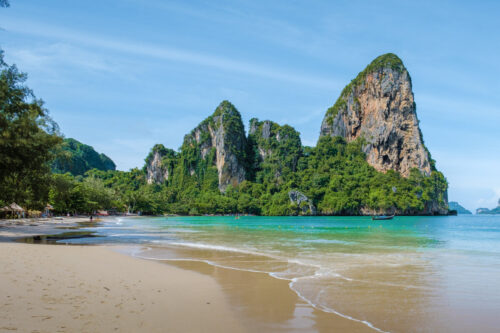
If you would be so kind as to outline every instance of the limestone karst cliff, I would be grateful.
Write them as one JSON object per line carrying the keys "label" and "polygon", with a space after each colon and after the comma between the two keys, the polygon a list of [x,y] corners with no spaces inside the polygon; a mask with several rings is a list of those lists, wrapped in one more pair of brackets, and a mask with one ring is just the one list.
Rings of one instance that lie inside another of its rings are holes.
{"label": "limestone karst cliff", "polygon": [[274,178],[279,178],[282,174],[296,171],[298,161],[302,153],[302,146],[299,132],[289,125],[285,125],[281,126],[278,124],[269,120],[261,121],[253,117],[250,121],[250,126],[248,138],[250,163],[251,172],[257,175],[261,169],[270,169]]}
{"label": "limestone karst cliff", "polygon": [[343,136],[348,142],[358,139],[363,139],[363,150],[366,154],[367,162],[379,171],[395,170],[407,178],[412,168],[416,168],[429,176],[433,167],[433,163],[423,141],[416,113],[416,106],[413,95],[411,78],[403,63],[396,55],[390,53],[378,57],[360,73],[350,84],[345,87],[340,96],[333,106],[328,109],[321,126],[321,136]]}
{"label": "limestone karst cliff", "polygon": [[200,159],[205,161],[211,157],[211,152],[215,153],[213,161],[217,168],[219,189],[224,192],[229,185],[236,186],[245,179],[246,147],[246,140],[244,128],[240,114],[236,108],[228,101],[223,101],[216,109],[214,113],[197,126],[191,133],[185,136],[183,144],[181,148],[181,153],[191,156],[188,167],[190,174],[194,174],[199,166]]}
{"label": "limestone karst cliff", "polygon": [[302,146],[299,132],[289,125],[281,125],[269,120],[251,119],[247,137],[239,112],[229,101],[223,101],[213,113],[186,135],[178,153],[159,145],[155,146],[146,160],[145,173],[148,184],[163,184],[167,186],[149,188],[153,197],[157,195],[156,207],[164,206],[166,211],[182,214],[213,214],[244,213],[266,215],[366,215],[378,214],[425,215],[448,214],[446,177],[438,171],[423,141],[417,118],[410,76],[400,59],[391,53],[377,58],[344,89],[336,103],[328,110],[322,123],[319,142],[315,147]]}
{"label": "limestone karst cliff", "polygon": [[146,179],[148,184],[160,184],[164,183],[169,180],[173,172],[173,168],[175,164],[175,160],[176,154],[172,149],[165,148],[162,144],[156,144],[152,149],[145,161],[146,163],[145,167],[146,171]]}

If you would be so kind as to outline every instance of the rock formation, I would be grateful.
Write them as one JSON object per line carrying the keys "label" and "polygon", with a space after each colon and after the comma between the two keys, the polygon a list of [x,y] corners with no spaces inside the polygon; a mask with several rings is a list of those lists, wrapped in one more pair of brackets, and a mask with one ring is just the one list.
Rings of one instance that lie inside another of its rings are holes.
{"label": "rock formation", "polygon": [[207,161],[210,157],[213,150],[215,154],[214,162],[217,168],[220,191],[224,192],[229,185],[235,186],[242,182],[245,178],[246,144],[246,140],[245,133],[240,114],[236,108],[228,101],[223,101],[217,108],[213,114],[201,123],[189,134],[185,136],[183,145],[181,149],[181,154],[193,155],[189,161],[190,174],[194,175],[201,159]]}
{"label": "rock formation", "polygon": [[156,144],[152,149],[145,161],[146,161],[145,170],[146,168],[146,179],[148,184],[160,184],[165,182],[169,180],[173,170],[173,160],[177,154],[173,150],[166,148],[161,144]]}
{"label": "rock formation", "polygon": [[459,214],[472,214],[472,213],[457,202],[451,201],[449,203],[449,210],[453,211],[453,210],[457,212]]}
{"label": "rock formation", "polygon": [[500,199],[499,199],[497,207],[492,209],[484,208],[479,208],[476,210],[476,214],[500,214]]}
{"label": "rock formation", "polygon": [[288,195],[291,203],[297,206],[300,210],[301,215],[316,215],[317,212],[315,207],[310,199],[301,192],[296,190],[288,191]]}
{"label": "rock formation", "polygon": [[300,133],[296,131],[293,127],[286,125],[281,126],[274,122],[268,120],[262,121],[254,118],[250,120],[250,128],[248,138],[249,145],[251,145],[250,153],[253,154],[253,160],[252,167],[258,169],[262,168],[262,162],[269,167],[274,167],[275,177],[279,177],[286,167],[290,171],[295,171],[297,166],[298,159],[300,158],[302,151],[302,146],[300,137]]}
{"label": "rock formation", "polygon": [[[390,213],[409,215],[448,215],[447,188],[448,184],[443,174],[436,170],[434,162],[424,144],[418,122],[410,77],[401,60],[392,53],[377,58],[344,89],[336,102],[327,112],[322,122],[320,138],[317,147],[303,147],[299,133],[290,126],[278,124],[269,120],[251,119],[247,138],[238,110],[229,102],[224,100],[212,114],[186,135],[178,153],[161,146],[155,146],[146,160],[147,183],[165,183],[170,189],[163,194],[170,210],[184,214],[189,212],[205,214],[236,212],[270,215],[292,214],[315,215],[317,206],[319,214],[337,215],[344,214],[348,215]],[[227,191],[229,186],[238,187],[233,191]]]}
{"label": "rock formation", "polygon": [[363,150],[366,154],[367,162],[379,171],[395,170],[407,178],[412,168],[416,168],[429,176],[433,168],[432,161],[424,144],[419,127],[410,76],[400,59],[396,55],[388,53],[377,58],[348,85],[344,89],[335,104],[327,111],[321,126],[321,136],[343,136],[348,142],[358,139],[364,140]]}

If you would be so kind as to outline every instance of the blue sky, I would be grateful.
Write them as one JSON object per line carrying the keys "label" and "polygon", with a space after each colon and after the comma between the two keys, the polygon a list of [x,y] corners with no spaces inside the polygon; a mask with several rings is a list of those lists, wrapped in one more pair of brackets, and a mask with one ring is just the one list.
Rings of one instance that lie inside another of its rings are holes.
{"label": "blue sky", "polygon": [[228,99],[238,108],[247,127],[250,118],[269,119],[294,126],[300,132],[304,145],[315,145],[324,111],[335,101],[343,87],[374,58],[383,53],[394,52],[402,58],[412,77],[418,115],[426,144],[450,183],[449,198],[463,203],[467,208],[494,207],[500,195],[500,60],[500,26],[498,22],[500,2],[491,1],[215,1],[103,0],[99,1],[11,0],[11,8],[0,8],[0,47],[5,50],[6,60],[29,74],[28,84],[45,103],[64,134],[91,145],[110,156],[121,170],[142,166],[149,150],[157,142],[176,149],[181,145],[183,136],[213,111],[222,100]]}

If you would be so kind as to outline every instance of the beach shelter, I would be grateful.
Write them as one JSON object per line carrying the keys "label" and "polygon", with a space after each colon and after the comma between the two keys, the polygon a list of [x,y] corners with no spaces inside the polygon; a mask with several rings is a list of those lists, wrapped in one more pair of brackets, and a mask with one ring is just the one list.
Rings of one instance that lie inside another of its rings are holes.
{"label": "beach shelter", "polygon": [[20,206],[14,202],[11,205],[5,206],[1,208],[0,209],[1,212],[12,213],[17,213],[18,216],[20,216],[20,214],[25,212],[25,210]]}
{"label": "beach shelter", "polygon": [[11,211],[16,212],[24,212],[25,210],[20,206],[14,202],[10,205]]}
{"label": "beach shelter", "polygon": [[14,202],[8,207],[10,207],[10,211],[14,213],[17,213],[18,217],[21,217],[21,214],[24,218],[24,214],[25,210],[20,206]]}

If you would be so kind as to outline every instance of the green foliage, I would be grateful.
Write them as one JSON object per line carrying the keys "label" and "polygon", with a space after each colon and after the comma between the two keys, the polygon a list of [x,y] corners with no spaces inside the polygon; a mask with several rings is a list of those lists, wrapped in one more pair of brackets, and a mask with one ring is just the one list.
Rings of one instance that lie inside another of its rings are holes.
{"label": "green foliage", "polygon": [[14,201],[28,208],[35,209],[42,209],[47,202],[50,177],[50,162],[53,157],[52,151],[61,143],[57,125],[49,116],[47,111],[43,106],[43,101],[35,98],[34,94],[25,84],[27,77],[26,73],[19,72],[15,65],[9,66],[3,61],[3,51],[0,50],[0,204],[9,204]]}
{"label": "green foliage", "polygon": [[89,146],[71,138],[64,139],[63,144],[57,153],[57,157],[52,164],[52,170],[57,173],[64,173],[68,172],[74,175],[82,175],[89,170],[94,168],[100,170],[115,170],[116,166],[110,158],[104,154],[100,154],[95,151],[93,147]]}
{"label": "green foliage", "polygon": [[291,190],[298,189],[309,197],[317,208],[320,215],[358,215],[365,209],[382,212],[395,211],[399,214],[421,214],[434,202],[442,207],[446,206],[445,196],[447,184],[443,175],[435,170],[427,177],[415,168],[407,179],[396,172],[390,171],[384,173],[378,172],[366,162],[361,139],[348,143],[341,137],[322,137],[316,147],[302,147],[294,172],[284,172],[276,179],[274,174],[275,168],[263,166],[257,171],[255,180],[246,180],[236,187],[229,187],[225,193],[219,192],[217,170],[213,162],[215,150],[211,151],[205,158],[198,161],[196,169],[192,173],[185,168],[187,157],[181,152],[170,182],[154,185],[146,184],[144,170],[134,169],[128,172],[91,170],[82,177],[74,177],[68,174],[55,175],[51,192],[51,202],[58,211],[70,211],[89,212],[93,210],[115,207],[119,210],[149,214],[159,214],[163,213],[187,215],[244,213],[262,215],[296,215],[301,213],[303,208],[291,203],[287,193]]}
{"label": "green foliage", "polygon": [[[279,183],[291,173],[296,171],[298,162],[302,154],[302,146],[299,132],[289,125],[285,125],[281,126],[271,121],[265,121],[259,122],[257,118],[253,118],[250,123],[252,130],[247,139],[248,145],[247,151],[249,171],[247,178],[255,181],[259,183]],[[265,156],[260,156],[262,152]]]}
{"label": "green foliage", "polygon": [[53,207],[55,213],[85,213],[90,214],[99,209],[103,209],[118,208],[123,211],[123,204],[117,197],[115,190],[106,186],[102,179],[90,175],[80,180],[77,179],[67,172],[66,174],[54,174],[49,195],[49,200]]}
{"label": "green foliage", "polygon": [[[447,180],[433,167],[429,177],[414,168],[407,179],[395,171],[378,172],[367,163],[362,149],[363,139],[348,143],[341,137],[321,137],[316,147],[302,147],[299,132],[287,125],[282,126],[270,121],[259,122],[257,118],[251,120],[251,132],[246,139],[240,114],[230,102],[224,100],[211,115],[185,137],[183,145],[178,153],[161,145],[155,145],[145,160],[148,166],[157,152],[161,157],[161,168],[169,172],[169,180],[162,184],[146,184],[147,168],[116,172],[114,163],[106,156],[73,139],[65,139],[63,145],[56,125],[50,118],[41,101],[35,98],[31,90],[24,85],[26,74],[20,73],[15,66],[7,66],[0,55],[0,205],[15,201],[29,208],[43,208],[48,201],[52,204],[56,213],[92,213],[100,209],[111,209],[148,214],[225,214],[244,213],[262,215],[297,215],[309,209],[307,201],[299,205],[292,203],[289,197],[290,190],[298,190],[306,195],[318,209],[318,213],[328,215],[356,215],[366,211],[395,211],[400,214],[415,214],[428,211],[431,206],[446,208]],[[246,168],[246,179],[235,187],[229,186],[223,194],[219,189],[219,176],[216,164],[216,144],[223,144],[225,151],[234,154],[239,163]],[[331,118],[347,107],[348,94],[372,72],[387,67],[399,71],[405,70],[401,60],[391,53],[376,59],[345,88],[338,100],[328,113]],[[55,152],[59,153],[52,165],[54,175],[50,171]],[[354,98],[354,103],[359,105],[359,101]]]}

